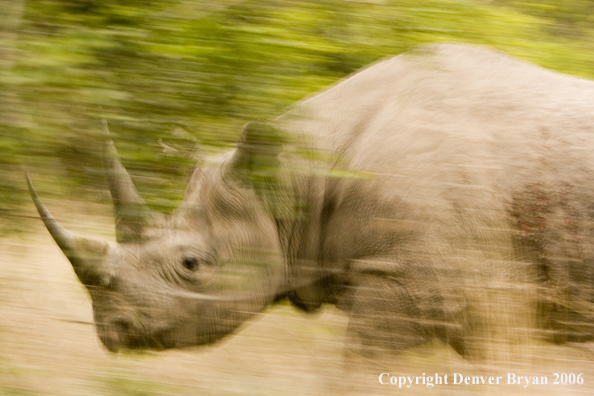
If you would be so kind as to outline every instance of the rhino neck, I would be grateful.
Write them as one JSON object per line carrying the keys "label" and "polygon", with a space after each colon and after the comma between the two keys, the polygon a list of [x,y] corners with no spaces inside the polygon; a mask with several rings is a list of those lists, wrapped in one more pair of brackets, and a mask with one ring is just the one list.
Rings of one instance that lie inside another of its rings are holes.
{"label": "rhino neck", "polygon": [[277,210],[274,214],[281,246],[287,267],[285,283],[277,295],[277,300],[287,297],[296,306],[305,311],[313,311],[320,307],[322,303],[330,302],[328,281],[330,274],[324,267],[324,259],[322,255],[325,234],[324,229],[332,208],[328,191],[329,182],[320,170],[318,164],[300,161],[298,165],[291,163],[292,169],[308,169],[304,172],[292,173],[290,179],[285,181],[282,190],[289,205],[282,211]]}

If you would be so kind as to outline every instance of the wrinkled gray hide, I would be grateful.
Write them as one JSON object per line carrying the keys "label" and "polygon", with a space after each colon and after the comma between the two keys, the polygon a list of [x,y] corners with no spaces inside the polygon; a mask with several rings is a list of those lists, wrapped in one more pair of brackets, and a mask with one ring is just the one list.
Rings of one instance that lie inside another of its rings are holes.
{"label": "wrinkled gray hide", "polygon": [[[533,315],[545,336],[553,335],[557,341],[588,339],[592,335],[591,321],[594,194],[594,83],[544,70],[487,49],[455,45],[431,46],[375,64],[326,91],[299,104],[271,125],[249,123],[235,152],[209,160],[192,175],[185,201],[170,219],[149,212],[109,144],[106,165],[116,211],[117,245],[72,236],[55,222],[36,197],[41,216],[91,294],[99,337],[110,351],[126,347],[175,348],[214,342],[274,301],[287,297],[302,310],[314,311],[324,303],[335,304],[350,316],[347,339],[350,350],[368,357],[381,350],[398,352],[437,338],[464,354],[480,343],[490,322],[519,327],[512,315]],[[491,302],[494,295],[505,302],[534,308],[499,317],[504,311]]]}

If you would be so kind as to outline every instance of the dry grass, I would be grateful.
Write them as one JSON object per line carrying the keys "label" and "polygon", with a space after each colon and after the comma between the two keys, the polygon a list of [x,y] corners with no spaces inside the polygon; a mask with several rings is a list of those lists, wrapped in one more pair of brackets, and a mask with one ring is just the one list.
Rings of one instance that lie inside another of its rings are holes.
{"label": "dry grass", "polygon": [[[90,301],[83,287],[78,284],[69,264],[41,227],[25,240],[2,240],[0,253],[0,394],[11,395],[286,395],[425,394],[479,394],[540,395],[575,394],[588,395],[594,393],[594,349],[592,344],[557,346],[515,336],[516,330],[508,337],[494,336],[487,348],[489,359],[465,361],[449,348],[437,342],[408,352],[394,360],[381,363],[365,362],[347,355],[343,346],[347,320],[344,314],[328,306],[319,315],[307,316],[286,305],[275,306],[246,325],[235,335],[214,346],[177,351],[110,354],[101,346],[93,327]],[[504,384],[508,371],[523,375],[547,375],[549,385],[523,387],[516,385],[453,385],[428,388],[419,384],[405,391],[393,386],[378,384],[378,376],[383,372],[399,375],[446,374],[461,373],[465,375],[502,376]],[[584,385],[553,385],[554,373],[583,373]],[[491,294],[491,304],[506,306],[495,291],[485,291]]]}

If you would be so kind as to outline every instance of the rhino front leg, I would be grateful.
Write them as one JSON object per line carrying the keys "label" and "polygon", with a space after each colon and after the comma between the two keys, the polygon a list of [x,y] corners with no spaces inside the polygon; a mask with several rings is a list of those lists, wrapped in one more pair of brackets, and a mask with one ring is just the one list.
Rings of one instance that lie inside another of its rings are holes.
{"label": "rhino front leg", "polygon": [[396,281],[376,276],[366,276],[355,288],[353,298],[353,303],[349,314],[350,318],[347,331],[347,347],[352,353],[370,360],[375,360],[378,356],[386,353],[391,354],[397,354],[411,348],[424,343],[433,338],[433,332],[422,323],[421,313],[413,298],[402,285]]}
{"label": "rhino front leg", "polygon": [[382,261],[360,261],[356,264],[351,283],[339,306],[347,312],[350,318],[347,333],[347,348],[354,354],[370,360],[375,360],[385,354],[394,355],[437,338],[449,344],[461,355],[467,355],[468,349],[464,335],[465,322],[464,301],[460,294],[455,295],[444,292],[439,277],[427,263],[411,263],[407,265],[400,265]]}

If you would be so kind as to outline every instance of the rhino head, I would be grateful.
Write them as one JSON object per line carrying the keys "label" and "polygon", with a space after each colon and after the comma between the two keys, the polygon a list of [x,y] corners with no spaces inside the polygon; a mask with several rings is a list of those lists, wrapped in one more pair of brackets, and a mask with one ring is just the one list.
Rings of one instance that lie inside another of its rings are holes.
{"label": "rhino head", "polygon": [[250,176],[256,166],[274,162],[280,144],[264,142],[261,138],[269,126],[251,122],[243,129],[241,143],[233,152],[194,172],[182,204],[171,216],[166,217],[149,209],[137,191],[117,155],[113,141],[106,142],[105,168],[115,210],[116,243],[76,236],[61,226],[46,209],[27,177],[31,194],[38,211],[52,237],[70,261],[78,278],[86,287],[91,297],[98,336],[107,349],[114,351],[124,348],[147,348],[158,349],[177,348],[214,342],[232,331],[254,314],[261,311],[275,299],[284,282],[284,264],[274,219],[256,190]]}

